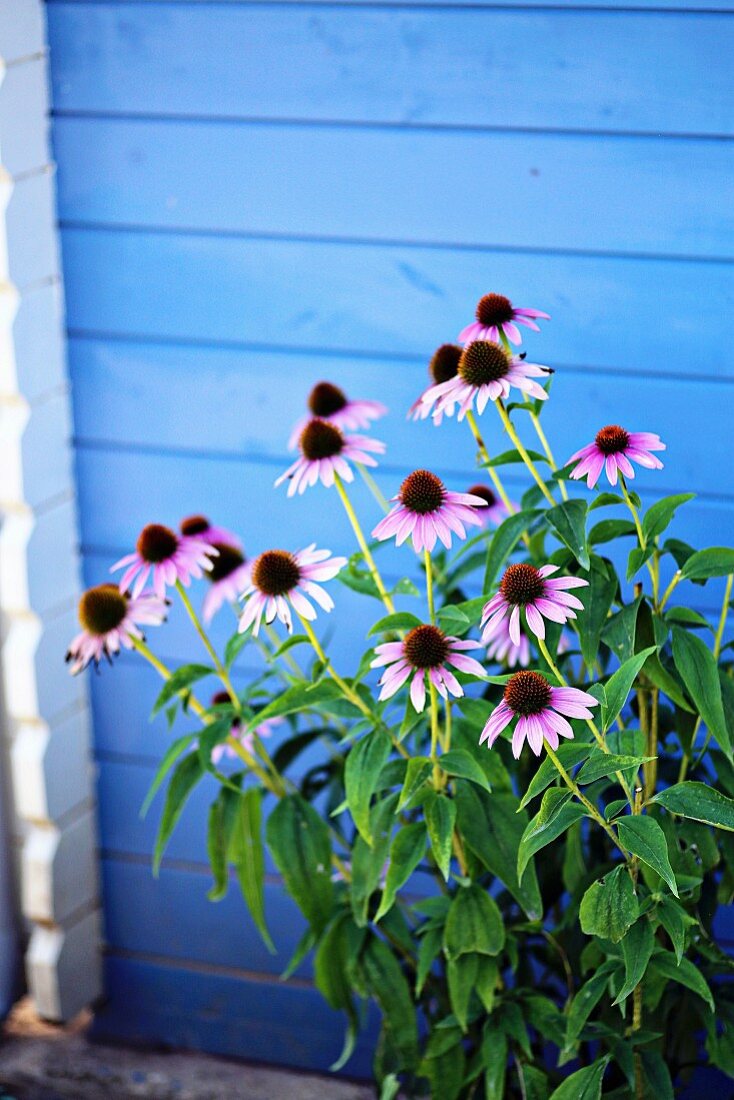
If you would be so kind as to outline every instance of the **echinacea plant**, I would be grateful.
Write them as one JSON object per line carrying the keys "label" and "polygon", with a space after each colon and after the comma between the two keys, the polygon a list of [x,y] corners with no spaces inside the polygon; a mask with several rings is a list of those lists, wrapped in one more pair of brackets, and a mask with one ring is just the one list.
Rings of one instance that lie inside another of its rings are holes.
{"label": "echinacea plant", "polygon": [[[188,795],[205,776],[219,783],[207,825],[214,900],[224,896],[233,864],[254,924],[273,951],[262,905],[265,845],[304,918],[305,931],[287,975],[313,951],[316,986],[346,1018],[346,1042],[337,1067],[346,1065],[365,1019],[364,1003],[376,1002],[382,1018],[373,1068],[381,1099],[518,1100],[672,1097],[704,1063],[734,1077],[734,963],[720,944],[720,912],[734,892],[734,674],[726,631],[734,574],[734,549],[696,549],[667,531],[693,493],[661,496],[655,480],[665,446],[638,413],[633,424],[598,426],[593,440],[559,469],[538,418],[550,394],[551,369],[530,363],[509,348],[546,313],[514,307],[504,295],[488,294],[456,344],[443,344],[430,360],[430,384],[408,412],[411,432],[433,432],[453,417],[468,424],[466,482],[448,486],[430,469],[409,472],[388,502],[371,474],[385,445],[360,434],[387,412],[377,401],[350,400],[334,383],[319,382],[290,441],[300,455],[277,483],[318,498],[309,530],[248,558],[237,534],[192,515],[177,530],[153,522],[141,532],[119,582],[90,588],[79,603],[82,632],[70,645],[71,672],[130,648],[153,665],[165,682],[154,708],[184,727],[166,751],[152,791],[168,782],[154,857],[156,869]],[[163,625],[171,600],[182,600],[201,649],[194,662],[171,670],[151,651],[140,627]],[[330,503],[345,507],[358,547],[348,560],[318,546],[319,514]],[[372,603],[375,621],[366,639],[339,613],[348,589]],[[360,519],[347,487],[359,474],[375,497],[374,514]],[[232,614],[232,636],[221,653],[210,640],[208,622]],[[377,557],[403,563],[403,579],[389,583]],[[338,645],[325,645],[319,619],[331,611]],[[345,641],[367,646],[360,660],[347,668]],[[198,612],[188,592],[198,578],[205,590]],[[629,485],[644,470],[646,505]],[[505,432],[509,449],[487,447]],[[595,489],[603,472],[611,489]]]}

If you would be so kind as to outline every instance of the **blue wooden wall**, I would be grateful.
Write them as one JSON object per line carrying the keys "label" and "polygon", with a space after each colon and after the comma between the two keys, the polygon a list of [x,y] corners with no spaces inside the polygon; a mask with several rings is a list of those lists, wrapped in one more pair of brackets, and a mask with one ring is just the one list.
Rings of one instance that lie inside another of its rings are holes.
{"label": "blue wooden wall", "polygon": [[[492,288],[554,316],[525,346],[559,371],[545,416],[559,455],[568,455],[608,421],[659,432],[669,443],[664,472],[640,478],[644,501],[684,487],[699,493],[677,533],[698,542],[734,542],[734,469],[731,444],[734,350],[732,336],[734,3],[711,0],[648,0],[487,4],[158,0],[48,0],[54,119],[84,555],[88,580],[98,581],[144,523],[201,509],[242,532],[253,555],[272,543],[352,549],[347,526],[334,501],[315,491],[294,502],[270,487],[287,460],[284,442],[312,382],[331,377],[354,395],[387,399],[396,413],[375,432],[390,443],[379,481],[392,494],[402,473],[422,463],[440,471],[455,489],[468,485],[471,447],[456,426],[405,425],[404,411],[424,385],[427,357],[469,320],[475,299]],[[287,987],[276,977],[301,928],[273,875],[266,896],[281,957],[266,954],[235,893],[216,907],[205,901],[204,790],[187,811],[157,883],[148,865],[155,822],[139,820],[138,809],[168,735],[146,717],[155,677],[124,658],[93,682],[108,956],[108,1004],[97,1024],[103,1034],[325,1067],[340,1049],[340,1026],[312,988],[308,962]],[[362,642],[368,609],[340,589],[340,663],[348,668]],[[159,642],[171,662],[191,656],[193,642],[177,614]],[[698,605],[713,613],[718,593],[705,589]],[[487,413],[489,446],[502,446],[499,430]],[[356,491],[364,515],[376,519],[369,498]],[[366,1071],[365,1052],[349,1068]]]}

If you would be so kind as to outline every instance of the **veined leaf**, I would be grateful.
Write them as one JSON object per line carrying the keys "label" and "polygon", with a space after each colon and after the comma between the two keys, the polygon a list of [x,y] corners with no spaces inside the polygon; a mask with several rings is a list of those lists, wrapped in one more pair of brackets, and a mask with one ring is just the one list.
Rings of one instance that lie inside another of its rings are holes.
{"label": "veined leaf", "polygon": [[315,809],[299,795],[289,795],[282,799],[269,815],[266,827],[267,842],[277,867],[285,881],[286,887],[313,928],[319,933],[326,925],[332,915],[333,887],[331,879],[331,846],[327,827]]}
{"label": "veined leaf", "polygon": [[655,939],[651,923],[646,916],[641,916],[631,927],[621,941],[622,950],[625,966],[625,980],[613,1004],[617,1005],[630,995],[642,979],[644,975],[655,946]]}
{"label": "veined leaf", "polygon": [[264,909],[264,856],[262,840],[261,813],[261,792],[259,788],[251,787],[242,794],[235,816],[231,847],[231,855],[235,865],[241,890],[253,920],[270,952],[275,954],[276,950],[267,928]]}
{"label": "veined leaf", "polygon": [[651,800],[663,806],[670,812],[729,831],[734,831],[734,800],[712,787],[696,781],[684,781],[659,792]]}
{"label": "veined leaf", "polygon": [[585,501],[579,498],[574,498],[550,508],[546,514],[547,521],[561,541],[567,546],[583,569],[590,569],[590,559],[585,527],[588,507]]}
{"label": "veined leaf", "polygon": [[445,880],[449,878],[452,849],[453,834],[457,813],[456,803],[445,796],[433,794],[425,802],[425,818],[432,849],[437,864]]}
{"label": "veined leaf", "polygon": [[685,562],[681,571],[684,578],[692,580],[704,580],[714,577],[726,576],[734,573],[734,549],[727,547],[712,547],[691,554]]}
{"label": "veined leaf", "polygon": [[530,509],[513,514],[503,521],[495,531],[488,549],[483,588],[483,592],[489,592],[497,576],[522,536],[539,514],[539,509]]}
{"label": "veined leaf", "polygon": [[621,665],[612,675],[605,685],[607,707],[604,724],[604,730],[608,730],[621,712],[636,678],[649,656],[655,652],[656,647],[652,646],[645,649],[624,661]]}
{"label": "veined leaf", "polygon": [[664,879],[674,895],[678,898],[678,890],[674,874],[669,859],[665,835],[657,820],[647,815],[631,815],[617,819],[616,824],[621,843]]}
{"label": "veined leaf", "polygon": [[193,753],[183,757],[173,772],[166,793],[166,797],[156,839],[153,860],[154,874],[157,876],[163,854],[182,812],[189,796],[204,773],[198,754]]}
{"label": "veined leaf", "polygon": [[674,626],[672,633],[673,655],[676,667],[690,696],[707,727],[724,753],[732,760],[732,748],[722,702],[721,689],[716,658],[700,638],[681,627]]}
{"label": "veined leaf", "polygon": [[564,788],[553,787],[545,791],[538,814],[529,823],[522,836],[518,847],[517,864],[518,877],[521,881],[527,865],[533,855],[561,835],[575,822],[585,815],[586,809],[579,803],[570,801],[571,793]]}
{"label": "veined leaf", "polygon": [[505,944],[505,932],[504,923],[499,908],[493,898],[482,888],[474,884],[458,890],[451,904],[444,931],[444,948],[448,959],[454,959],[463,954],[475,953],[497,957]]}
{"label": "veined leaf", "polygon": [[376,923],[391,909],[398,891],[408,880],[424,856],[426,849],[426,828],[421,821],[403,827],[395,836],[390,850],[389,865],[382,897],[379,908],[374,918]]}
{"label": "veined leaf", "polygon": [[583,896],[580,907],[580,920],[582,931],[588,935],[594,935],[618,943],[639,916],[639,905],[630,876],[625,865],[619,865],[606,875],[592,884]]}
{"label": "veined leaf", "polygon": [[564,1080],[560,1086],[551,1094],[550,1100],[599,1100],[605,1071],[610,1060],[610,1056],[605,1056],[592,1064],[577,1071]]}
{"label": "veined leaf", "polygon": [[678,508],[683,504],[695,498],[696,494],[692,493],[685,493],[668,496],[655,502],[647,511],[642,520],[642,527],[646,542],[650,542],[664,531],[668,526]]}
{"label": "veined leaf", "polygon": [[370,804],[371,798],[376,789],[381,771],[389,756],[391,745],[389,737],[380,730],[373,730],[352,747],[347,757],[344,774],[346,799],[357,829],[366,842],[371,846],[372,840],[370,832]]}

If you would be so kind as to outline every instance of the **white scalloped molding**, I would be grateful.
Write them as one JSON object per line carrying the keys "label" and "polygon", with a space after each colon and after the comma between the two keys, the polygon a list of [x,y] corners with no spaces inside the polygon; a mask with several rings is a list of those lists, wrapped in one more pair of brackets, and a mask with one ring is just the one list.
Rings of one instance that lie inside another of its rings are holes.
{"label": "white scalloped molding", "polygon": [[99,897],[88,706],[83,680],[71,680],[63,669],[63,649],[74,628],[74,610],[80,589],[68,387],[64,359],[60,271],[54,205],[53,172],[48,149],[47,65],[42,0],[0,0],[0,675],[0,754],[10,766],[16,826],[18,894],[29,937],[25,958],[27,983],[40,1015],[52,1020],[67,1020],[101,993]]}

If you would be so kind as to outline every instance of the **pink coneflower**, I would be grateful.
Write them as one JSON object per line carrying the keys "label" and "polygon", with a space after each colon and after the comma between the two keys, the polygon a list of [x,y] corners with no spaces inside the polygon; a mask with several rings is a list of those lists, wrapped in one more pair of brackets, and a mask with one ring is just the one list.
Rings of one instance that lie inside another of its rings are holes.
{"label": "pink coneflower", "polygon": [[346,482],[351,482],[354,476],[349,461],[375,467],[377,463],[369,452],[383,454],[386,446],[381,442],[359,435],[344,435],[339,428],[323,419],[311,419],[301,433],[298,443],[302,455],[275,482],[276,487],[289,479],[288,496],[304,492],[307,487],[313,486],[320,480],[325,487],[333,486],[336,473]]}
{"label": "pink coneflower", "polygon": [[463,697],[463,689],[448,665],[475,676],[484,677],[485,671],[481,664],[473,658],[464,655],[461,651],[479,648],[479,643],[448,636],[436,626],[426,624],[412,628],[402,641],[384,643],[375,647],[376,658],[371,663],[372,668],[387,666],[380,679],[381,691],[378,700],[383,701],[392,697],[411,676],[410,699],[416,711],[420,712],[425,708],[427,676],[442,697],[446,699],[448,693],[455,697]]}
{"label": "pink coneflower", "polygon": [[514,719],[518,718],[512,738],[512,751],[515,758],[519,757],[526,738],[535,756],[540,754],[545,739],[554,751],[559,746],[559,736],[573,739],[573,729],[564,715],[571,718],[588,719],[593,717],[588,707],[598,705],[598,701],[588,693],[572,687],[551,687],[547,680],[537,672],[524,670],[514,674],[506,684],[503,699],[490,716],[480,737],[480,745],[486,741],[491,748],[499,735]]}
{"label": "pink coneflower", "polygon": [[242,541],[235,533],[224,527],[211,524],[207,517],[196,513],[181,520],[179,527],[181,534],[188,537],[194,537],[210,545],[224,544],[242,550]]}
{"label": "pink coneflower", "polygon": [[151,572],[153,588],[156,596],[164,598],[167,585],[171,586],[180,581],[186,588],[190,585],[192,577],[199,578],[212,567],[211,559],[217,552],[212,546],[197,537],[178,535],[168,527],[157,524],[149,524],[143,529],[138,538],[135,552],[124,557],[111,567],[110,572],[125,568],[119,583],[120,592],[127,591],[133,581],[131,593],[134,598],[140,594]]}
{"label": "pink coneflower", "polygon": [[593,488],[604,468],[610,485],[616,485],[619,473],[633,479],[635,475],[632,462],[651,469],[660,469],[664,466],[652,452],[667,449],[657,434],[645,432],[628,432],[618,425],[607,425],[596,434],[594,442],[587,445],[572,455],[567,464],[580,460],[569,476],[574,479],[587,478],[588,487]]}
{"label": "pink coneflower", "polygon": [[[451,344],[444,344],[436,349],[429,363],[429,374],[431,378],[431,385],[425,390],[421,394],[408,411],[408,418],[413,420],[426,419],[431,413],[431,406],[422,402],[429,389],[439,384],[447,382],[456,377],[463,349],[459,345]],[[438,412],[433,415],[434,424],[439,425],[443,416],[442,412]]]}
{"label": "pink coneflower", "polygon": [[527,626],[538,638],[545,639],[544,617],[560,624],[576,617],[575,610],[583,610],[584,606],[579,599],[564,590],[588,585],[588,581],[575,577],[551,577],[559,568],[554,565],[547,565],[537,568],[529,564],[522,563],[509,566],[505,572],[498,591],[483,608],[481,624],[483,629],[482,640],[487,645],[499,634],[505,634],[505,620],[510,617],[506,628],[513,643],[519,647],[521,639],[521,610],[524,611]]}
{"label": "pink coneflower", "polygon": [[66,655],[67,662],[73,662],[69,670],[74,676],[85,668],[93,661],[97,666],[104,656],[111,662],[112,656],[118,653],[121,647],[133,649],[133,639],[143,639],[143,634],[138,625],[159,625],[165,620],[168,606],[166,601],[150,593],[144,593],[134,598],[120,591],[115,584],[106,583],[89,589],[81,597],[78,607],[78,617],[83,630],[73,640]]}
{"label": "pink coneflower", "polygon": [[225,601],[236,601],[250,582],[251,567],[240,550],[234,546],[223,543],[213,543],[214,548],[218,553],[206,578],[212,583],[202,603],[202,615],[207,625]]}
{"label": "pink coneflower", "polygon": [[452,415],[457,405],[459,409],[458,417],[460,421],[476,403],[477,412],[481,414],[489,401],[508,397],[511,385],[534,398],[546,401],[548,394],[534,379],[552,373],[551,368],[528,362],[520,357],[510,355],[500,344],[485,340],[476,340],[465,347],[462,353],[456,377],[429,388],[420,399],[434,417],[440,414]]}
{"label": "pink coneflower", "polygon": [[517,325],[523,325],[535,331],[540,331],[534,319],[550,320],[550,315],[538,310],[513,307],[511,301],[504,295],[490,293],[482,297],[476,306],[476,320],[464,328],[459,335],[459,341],[466,344],[476,340],[500,341],[502,334],[515,345],[522,344],[522,337]]}
{"label": "pink coneflower", "polygon": [[[231,734],[250,755],[255,755],[255,736],[262,738],[270,737],[274,729],[283,724],[284,719],[277,717],[265,720],[248,732],[243,732],[241,723],[239,718],[233,717],[231,729]],[[212,749],[211,760],[214,765],[218,765],[223,758],[239,760],[240,758],[234,748],[225,742],[217,745]],[[219,692],[212,698],[212,705],[230,703],[230,695],[226,692]]]}
{"label": "pink coneflower", "polygon": [[483,526],[493,525],[497,526],[510,514],[504,503],[488,485],[479,483],[467,489],[469,495],[483,499],[488,506],[479,513]]}
{"label": "pink coneflower", "polygon": [[318,615],[306,596],[310,596],[325,612],[331,611],[334,605],[333,600],[318,582],[332,580],[346,563],[347,559],[342,557],[331,557],[331,550],[316,550],[315,543],[295,554],[282,550],[269,550],[259,556],[253,564],[249,582],[242,595],[245,605],[239,624],[239,631],[243,632],[253,623],[253,635],[258,634],[263,616],[268,624],[277,617],[292,633],[292,620],[289,603],[304,620],[312,621]]}
{"label": "pink coneflower", "polygon": [[368,428],[371,422],[388,413],[387,407],[379,402],[370,400],[349,400],[343,390],[329,382],[323,381],[315,385],[308,396],[309,415],[300,419],[295,425],[288,443],[288,449],[294,449],[304,429],[312,418],[327,421],[344,431],[355,431]]}
{"label": "pink coneflower", "polygon": [[486,656],[489,661],[494,661],[512,669],[517,666],[526,667],[530,664],[530,651],[529,640],[525,634],[521,634],[520,640],[518,644],[513,641],[509,632],[509,622],[508,618],[502,618],[495,632],[487,645]]}
{"label": "pink coneflower", "polygon": [[398,546],[412,535],[414,548],[418,553],[424,548],[430,552],[434,549],[438,537],[447,549],[452,545],[452,530],[462,539],[466,538],[465,524],[481,526],[481,521],[476,510],[486,508],[486,502],[480,497],[465,493],[448,492],[439,478],[427,470],[416,470],[405,479],[397,496],[391,499],[399,502],[375,528],[372,533],[373,537],[383,541],[394,536]]}

